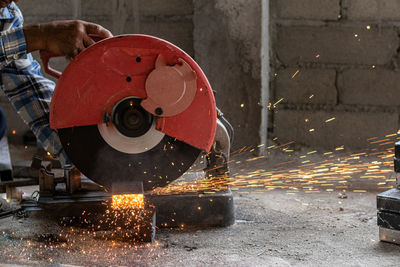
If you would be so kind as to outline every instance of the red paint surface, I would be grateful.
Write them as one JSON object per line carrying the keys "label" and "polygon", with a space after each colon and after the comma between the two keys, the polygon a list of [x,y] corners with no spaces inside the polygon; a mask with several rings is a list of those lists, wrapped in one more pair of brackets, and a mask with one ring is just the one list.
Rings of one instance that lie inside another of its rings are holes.
{"label": "red paint surface", "polygon": [[[194,60],[179,48],[168,42],[154,37],[142,35],[127,35],[120,37],[115,37],[101,41],[90,47],[77,56],[68,66],[58,81],[51,104],[50,119],[51,128],[56,129],[67,128],[77,126],[94,125],[102,123],[105,112],[110,112],[113,106],[123,98],[134,96],[146,99],[145,83],[148,75],[154,70],[157,57],[162,54],[169,65],[179,64],[179,59],[183,59],[195,71],[197,79],[197,89],[195,98],[188,108],[178,115],[158,119],[157,128],[165,134],[176,138],[202,150],[209,151],[213,143],[216,129],[216,106],[214,96],[207,78]],[[127,77],[130,77],[131,81],[127,83]],[[135,59],[140,58],[140,63]]]}

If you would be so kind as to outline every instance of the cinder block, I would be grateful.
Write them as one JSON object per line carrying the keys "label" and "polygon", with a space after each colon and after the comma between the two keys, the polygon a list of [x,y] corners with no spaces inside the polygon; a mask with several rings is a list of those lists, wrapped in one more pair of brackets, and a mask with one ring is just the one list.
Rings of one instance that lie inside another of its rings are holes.
{"label": "cinder block", "polygon": [[[150,21],[140,22],[140,29],[141,33],[146,34],[152,35],[166,40],[176,45],[182,49],[187,53],[193,56],[194,53],[193,48],[193,24],[191,21],[171,22],[162,22]],[[128,21],[125,25],[125,32],[134,32],[135,26],[133,21]]]}
{"label": "cinder block", "polygon": [[396,0],[344,0],[343,5],[347,10],[347,18],[350,20],[400,20],[400,1]]}
{"label": "cinder block", "polygon": [[337,100],[337,91],[335,86],[336,74],[336,70],[328,69],[323,70],[319,69],[305,69],[289,68],[280,71],[275,79],[275,92],[276,100],[283,98],[283,102],[290,103],[302,103],[325,104],[336,104]]}
{"label": "cinder block", "polygon": [[272,11],[278,18],[289,19],[299,19],[322,20],[338,20],[340,12],[340,1],[338,0],[278,0],[274,0],[270,2]]}
{"label": "cinder block", "polygon": [[357,69],[351,69],[346,71],[340,76],[339,99],[340,103],[345,104],[385,106],[400,106],[400,73],[391,70],[381,69],[373,69],[369,70]]}
{"label": "cinder block", "polygon": [[154,16],[176,16],[189,15],[193,14],[193,0],[170,0],[166,1],[152,0],[139,0],[139,10],[141,15]]}
{"label": "cinder block", "polygon": [[[388,134],[396,133],[398,129],[398,112],[391,113],[377,112],[349,112],[340,111],[333,112],[317,111],[280,110],[275,114],[274,127],[274,135],[283,143],[293,141],[299,144],[311,147],[315,149],[331,150],[340,146],[344,145],[346,149],[364,149],[369,143],[367,139],[374,137],[383,137]],[[325,121],[331,118],[337,118],[327,124]],[[310,132],[310,128],[315,130]]]}
{"label": "cinder block", "polygon": [[105,0],[85,0],[81,1],[81,13],[83,17],[90,16],[109,16],[111,17],[114,11],[113,7],[117,8],[119,4],[120,5],[126,10],[131,10],[133,1],[123,1],[115,0],[111,1]]}
{"label": "cinder block", "polygon": [[222,111],[235,129],[234,150],[250,145],[258,145],[260,141],[259,130],[262,112],[260,102],[261,74],[260,67],[261,11],[261,1],[237,0],[208,0],[206,1],[194,1],[195,11],[193,19],[194,29],[195,58],[205,73],[212,87],[216,92],[216,99],[217,105]]}
{"label": "cinder block", "polygon": [[276,45],[277,56],[284,64],[313,63],[361,64],[374,65],[387,64],[396,53],[399,41],[396,30],[389,28],[373,29],[368,30],[364,27],[350,27],[332,26],[322,27],[302,26],[290,27],[282,26],[278,28],[278,37]]}
{"label": "cinder block", "polygon": [[81,10],[83,16],[111,16],[113,12],[117,11],[118,9],[122,10],[128,14],[128,15],[132,15],[136,9],[140,15],[145,16],[176,16],[189,15],[193,13],[193,0],[170,0],[166,1],[152,0],[140,0],[136,1],[130,0],[115,0],[111,1],[107,0],[83,0],[81,4],[82,9]]}
{"label": "cinder block", "polygon": [[57,0],[36,0],[32,1],[18,1],[18,5],[22,12],[24,16],[36,16],[40,17],[51,16],[58,16],[60,20],[64,17],[71,17],[74,13],[74,6],[73,1]]}

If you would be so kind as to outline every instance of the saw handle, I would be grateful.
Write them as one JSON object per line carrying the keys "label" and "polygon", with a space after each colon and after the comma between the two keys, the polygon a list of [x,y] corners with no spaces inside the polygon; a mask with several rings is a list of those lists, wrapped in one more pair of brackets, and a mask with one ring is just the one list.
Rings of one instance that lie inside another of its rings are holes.
{"label": "saw handle", "polygon": [[59,55],[53,54],[47,51],[41,50],[40,53],[40,57],[43,64],[44,71],[51,76],[52,76],[58,79],[60,78],[62,74],[61,72],[50,67],[49,62],[50,59],[56,57],[62,57]]}
{"label": "saw handle", "polygon": [[[43,64],[44,71],[49,75],[54,77],[58,79],[61,77],[62,73],[62,72],[59,71],[54,69],[50,66],[49,62],[51,58],[62,57],[61,55],[54,54],[44,50],[41,50],[40,53],[40,57]],[[90,33],[89,37],[93,39],[96,42],[98,42],[105,39],[97,35],[91,35]]]}

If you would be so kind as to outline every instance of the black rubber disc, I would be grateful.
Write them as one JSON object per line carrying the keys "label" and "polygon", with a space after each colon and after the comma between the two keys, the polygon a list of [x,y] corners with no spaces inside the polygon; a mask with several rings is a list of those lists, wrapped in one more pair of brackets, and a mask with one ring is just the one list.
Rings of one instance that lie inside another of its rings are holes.
{"label": "black rubber disc", "polygon": [[127,154],[116,150],[107,144],[100,135],[97,125],[87,126],[60,129],[58,131],[60,139],[67,154],[74,165],[86,176],[95,182],[108,188],[110,188],[113,182],[119,183],[137,181],[143,181],[144,190],[148,191],[158,187],[162,187],[183,175],[192,165],[200,154],[201,150],[168,136],[164,137],[161,142],[152,149],[143,153],[137,154]]}

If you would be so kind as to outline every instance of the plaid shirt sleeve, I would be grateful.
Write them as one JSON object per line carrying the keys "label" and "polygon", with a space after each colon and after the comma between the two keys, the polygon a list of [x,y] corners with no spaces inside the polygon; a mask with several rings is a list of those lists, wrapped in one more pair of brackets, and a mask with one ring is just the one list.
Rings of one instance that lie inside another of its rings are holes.
{"label": "plaid shirt sleeve", "polygon": [[43,146],[43,148],[59,159],[63,165],[70,163],[64,151],[58,135],[57,131],[50,128],[49,117],[51,99],[55,86],[54,82],[47,79],[41,74],[39,65],[26,50],[26,44],[22,27],[23,20],[22,15],[14,2],[5,11],[3,8],[3,13],[7,11],[8,17],[0,21],[1,32],[0,39],[0,87],[4,92],[12,105],[16,111],[37,137],[38,142]]}
{"label": "plaid shirt sleeve", "polygon": [[22,27],[17,27],[10,30],[1,32],[0,41],[0,63],[2,67],[9,65],[13,61],[21,58],[26,56],[26,44]]}

